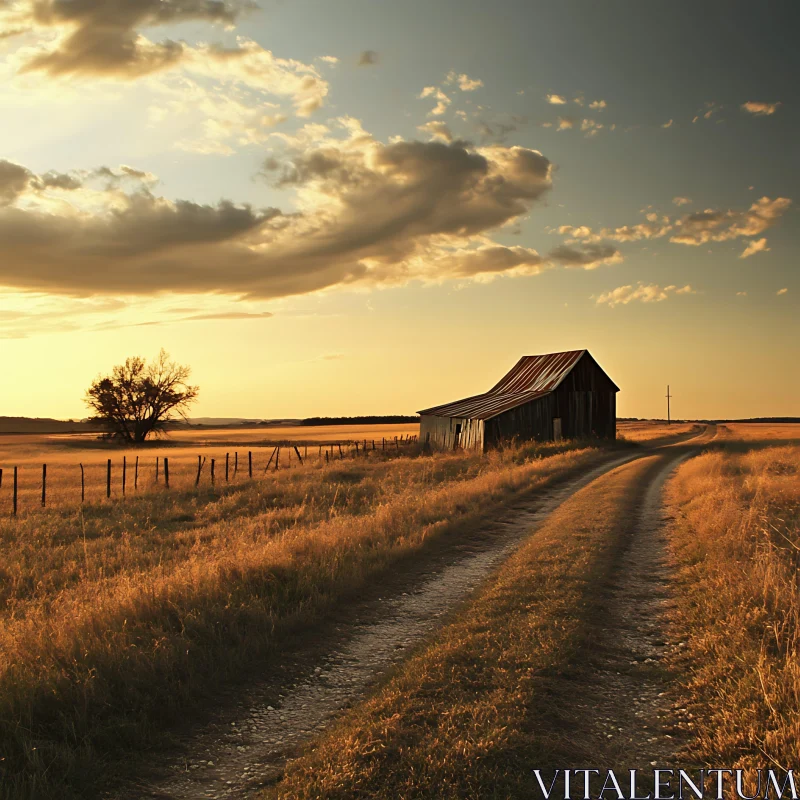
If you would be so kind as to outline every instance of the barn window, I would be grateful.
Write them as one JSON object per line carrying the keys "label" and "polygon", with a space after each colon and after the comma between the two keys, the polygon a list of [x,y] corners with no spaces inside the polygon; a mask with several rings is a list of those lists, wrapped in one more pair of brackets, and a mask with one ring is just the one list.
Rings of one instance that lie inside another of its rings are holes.
{"label": "barn window", "polygon": [[456,423],[455,429],[454,444],[454,448],[458,447],[460,443],[460,436],[462,429],[462,423]]}

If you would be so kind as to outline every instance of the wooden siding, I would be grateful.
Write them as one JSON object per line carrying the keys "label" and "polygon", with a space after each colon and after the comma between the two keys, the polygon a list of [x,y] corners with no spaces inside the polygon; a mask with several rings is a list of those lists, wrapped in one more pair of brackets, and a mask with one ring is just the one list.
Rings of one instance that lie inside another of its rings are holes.
{"label": "wooden siding", "polygon": [[[505,395],[494,395],[490,393],[453,404],[452,413],[474,413],[473,418],[460,416],[452,417],[421,413],[421,441],[439,449],[465,448],[486,450],[512,440],[529,440],[552,441],[555,434],[553,420],[560,419],[561,435],[567,439],[598,437],[608,439],[616,439],[616,393],[618,389],[588,352],[584,351],[560,379],[555,389],[543,395],[528,400],[520,394],[513,398],[516,404],[509,408],[510,403],[504,401]],[[461,425],[461,434],[456,442],[456,425]],[[429,410],[452,410],[445,407],[437,407]],[[497,404],[492,408],[489,401],[495,399]],[[475,410],[467,411],[470,402]]]}
{"label": "wooden siding", "polygon": [[420,441],[423,445],[427,443],[435,449],[453,450],[456,446],[456,426],[461,424],[461,432],[459,436],[458,446],[465,449],[473,449],[484,450],[484,421],[477,419],[440,417],[431,415],[422,415],[420,423]]}

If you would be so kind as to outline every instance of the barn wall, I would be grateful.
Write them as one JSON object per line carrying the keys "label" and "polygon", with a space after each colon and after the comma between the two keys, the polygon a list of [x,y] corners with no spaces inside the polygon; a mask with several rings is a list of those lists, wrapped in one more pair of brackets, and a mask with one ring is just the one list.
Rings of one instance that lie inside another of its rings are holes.
{"label": "barn wall", "polygon": [[612,439],[616,438],[616,396],[614,392],[598,391],[570,391],[560,387],[554,393],[553,416],[562,418],[562,433],[565,438],[582,438],[595,437]]}
{"label": "barn wall", "polygon": [[485,449],[497,446],[500,442],[513,440],[524,441],[528,440],[549,441],[554,438],[553,419],[561,418],[562,436],[567,439],[596,437],[612,439],[616,438],[616,396],[614,392],[569,391],[560,389],[553,393],[503,413],[485,423]]}
{"label": "barn wall", "polygon": [[553,395],[548,395],[512,409],[486,421],[485,440],[485,449],[496,446],[504,441],[510,441],[514,439],[521,441],[532,440],[549,440],[553,438],[553,417],[558,415],[553,413],[554,403]]}
{"label": "barn wall", "polygon": [[456,424],[462,424],[461,433],[459,437],[458,446],[464,449],[475,449],[482,450],[484,445],[484,421],[476,419],[441,417],[430,415],[422,415],[420,423],[420,440],[423,444],[428,443],[436,449],[453,450],[456,445]]}

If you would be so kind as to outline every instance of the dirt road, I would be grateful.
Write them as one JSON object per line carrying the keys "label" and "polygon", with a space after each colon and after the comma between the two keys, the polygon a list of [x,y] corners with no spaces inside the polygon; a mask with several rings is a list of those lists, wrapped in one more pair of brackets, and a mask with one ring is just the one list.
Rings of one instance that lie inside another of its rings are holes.
{"label": "dirt road", "polygon": [[[115,796],[129,798],[244,798],[278,777],[288,759],[345,707],[365,696],[371,685],[418,646],[454,611],[509,553],[566,500],[604,474],[644,455],[657,454],[641,506],[640,535],[634,538],[619,571],[619,582],[611,594],[589,681],[572,711],[590,717],[587,735],[606,751],[610,742],[629,753],[632,743],[617,731],[655,723],[656,716],[665,711],[666,697],[660,690],[660,675],[650,666],[657,663],[665,645],[658,627],[664,601],[662,578],[651,580],[663,568],[660,534],[660,487],[678,461],[698,451],[712,434],[707,430],[689,441],[617,457],[576,480],[512,508],[478,536],[469,537],[458,550],[420,566],[415,573],[387,583],[383,596],[371,598],[348,610],[313,648],[304,645],[269,678],[248,689],[246,697],[224,702],[218,717],[184,739],[181,755],[156,768],[151,776]],[[665,757],[669,740],[661,736],[651,749],[654,759]],[[628,711],[620,715],[620,699]],[[636,733],[636,746],[641,745],[641,733]]]}

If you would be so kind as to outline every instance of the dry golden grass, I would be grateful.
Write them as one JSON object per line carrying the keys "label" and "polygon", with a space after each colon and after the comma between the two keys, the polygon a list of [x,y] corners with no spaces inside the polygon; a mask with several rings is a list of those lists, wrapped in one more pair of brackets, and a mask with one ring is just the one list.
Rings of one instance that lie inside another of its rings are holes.
{"label": "dry golden grass", "polygon": [[[123,458],[126,463],[126,496],[163,488],[164,475],[163,458],[169,458],[170,484],[171,489],[193,489],[197,475],[198,455],[205,459],[200,485],[207,488],[211,483],[211,460],[215,460],[215,485],[225,485],[225,460],[229,456],[229,482],[238,483],[248,478],[248,453],[252,453],[254,477],[262,477],[277,444],[282,444],[278,458],[280,469],[299,467],[303,461],[324,462],[326,448],[331,459],[352,455],[356,441],[362,446],[366,440],[370,456],[377,458],[407,451],[405,444],[397,451],[395,437],[405,439],[418,434],[418,425],[353,426],[332,426],[194,431],[178,431],[165,438],[137,447],[123,447],[100,440],[96,434],[34,434],[0,435],[0,468],[3,472],[0,488],[0,517],[11,513],[13,466],[18,467],[18,508],[21,513],[35,512],[41,508],[42,465],[47,464],[47,505],[53,507],[75,506],[81,502],[81,463],[84,467],[85,497],[87,502],[100,502],[106,499],[107,460],[112,459],[112,499],[122,497]],[[273,457],[270,470],[276,465]],[[159,472],[156,481],[156,460]],[[333,443],[342,443],[341,449]]]}
{"label": "dry golden grass", "polygon": [[[670,530],[671,544],[678,572],[676,633],[688,643],[677,662],[685,702],[694,717],[695,740],[689,755],[700,762],[716,766],[751,768],[771,766],[794,767],[800,759],[800,594],[797,577],[800,566],[800,445],[761,448],[742,453],[724,449],[706,454],[684,465],[668,487],[668,501],[675,519]],[[764,427],[731,426],[733,434],[749,440],[764,438]],[[782,426],[774,426],[771,433],[779,439],[787,436]]]}
{"label": "dry golden grass", "polygon": [[665,439],[700,430],[700,425],[693,423],[676,423],[668,424],[663,421],[623,421],[617,423],[617,432],[618,438],[637,443],[650,442],[657,439]]}
{"label": "dry golden grass", "polygon": [[577,753],[568,730],[555,731],[548,716],[557,714],[550,678],[568,668],[588,635],[589,623],[603,599],[597,587],[604,584],[613,569],[616,553],[630,527],[635,500],[631,488],[653,464],[646,457],[603,477],[568,500],[500,569],[495,577],[451,624],[441,631],[432,644],[406,664],[376,696],[355,709],[318,742],[314,750],[291,764],[282,782],[263,796],[299,799],[521,797],[541,796],[532,769],[549,769],[587,760],[587,753]]}
{"label": "dry golden grass", "polygon": [[220,490],[153,492],[119,502],[65,507],[0,522],[3,550],[0,640],[0,797],[78,797],[101,774],[99,755],[128,750],[151,738],[160,724],[253,658],[277,646],[282,633],[293,625],[310,620],[393,564],[487,513],[493,505],[586,467],[603,456],[602,450],[568,445],[524,446],[486,457],[460,453],[421,458],[359,459],[287,470]]}
{"label": "dry golden grass", "polygon": [[719,436],[726,439],[733,439],[744,442],[762,442],[769,441],[800,442],[800,423],[727,423],[718,426]]}

